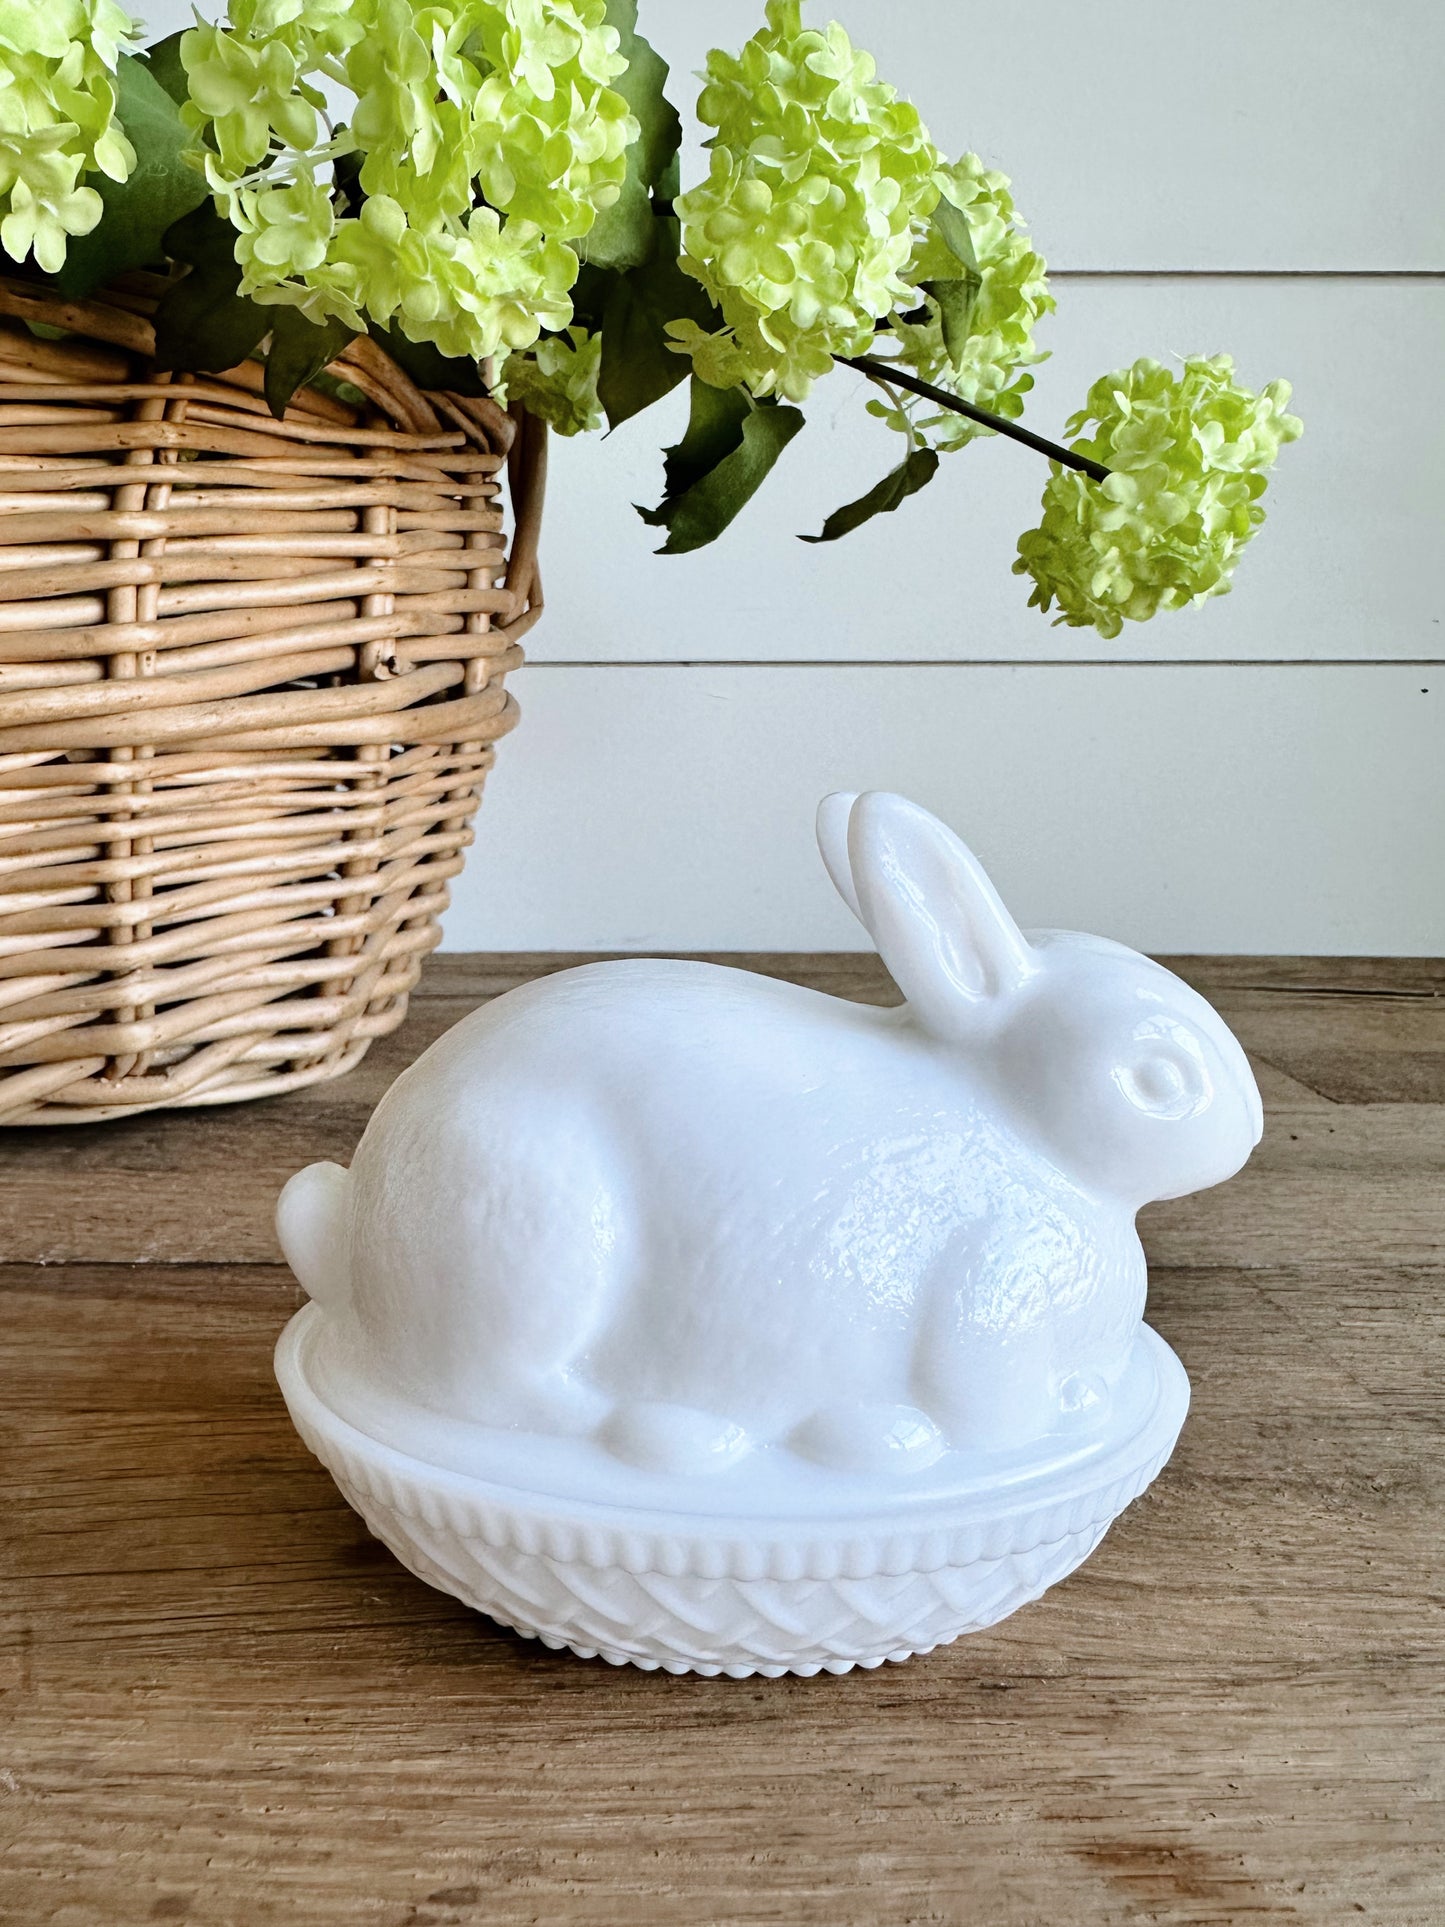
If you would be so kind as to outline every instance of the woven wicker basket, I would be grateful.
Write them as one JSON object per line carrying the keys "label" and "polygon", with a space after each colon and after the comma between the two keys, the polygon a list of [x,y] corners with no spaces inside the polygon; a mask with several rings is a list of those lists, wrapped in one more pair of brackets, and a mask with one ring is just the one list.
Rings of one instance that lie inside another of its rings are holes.
{"label": "woven wicker basket", "polygon": [[[0,1124],[92,1122],[168,1105],[225,1104],[339,1076],[400,1021],[462,856],[493,744],[517,719],[502,678],[522,660],[517,641],[541,610],[535,555],[545,467],[544,430],[486,400],[422,393],[373,342],[359,338],[332,370],[367,398],[358,408],[307,388],[278,423],[267,410],[254,362],[219,376],[167,376],[150,365],[155,281],[132,276],[94,302],[64,304],[33,284],[0,281]],[[516,528],[507,555],[499,496],[507,465]],[[67,331],[62,338],[36,338],[27,320]]]}

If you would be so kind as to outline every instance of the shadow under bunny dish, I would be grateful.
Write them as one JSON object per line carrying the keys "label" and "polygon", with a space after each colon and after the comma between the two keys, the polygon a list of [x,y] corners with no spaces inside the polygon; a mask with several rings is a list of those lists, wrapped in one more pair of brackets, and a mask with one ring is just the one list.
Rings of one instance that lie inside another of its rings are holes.
{"label": "shadow under bunny dish", "polygon": [[1167,970],[1121,945],[1068,932],[1020,932],[975,858],[943,824],[900,796],[829,796],[817,825],[828,874],[872,937],[907,1002],[880,1010],[717,965],[636,959],[566,971],[496,999],[442,1038],[386,1093],[348,1171],[317,1164],[290,1180],[277,1209],[282,1247],[313,1302],[287,1329],[277,1366],[297,1424],[365,1518],[415,1571],[528,1632],[617,1660],[711,1671],[812,1671],[901,1657],[999,1617],[1075,1566],[1171,1450],[1188,1400],[1182,1369],[1144,1324],[1145,1266],[1133,1219],[1141,1205],[1225,1180],[1261,1135],[1261,1102],[1244,1053],[1211,1006]]}

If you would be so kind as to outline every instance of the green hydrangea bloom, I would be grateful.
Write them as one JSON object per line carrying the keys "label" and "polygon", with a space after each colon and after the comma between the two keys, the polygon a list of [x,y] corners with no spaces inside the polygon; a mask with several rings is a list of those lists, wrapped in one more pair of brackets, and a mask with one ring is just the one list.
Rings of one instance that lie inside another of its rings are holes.
{"label": "green hydrangea bloom", "polygon": [[[1014,205],[1007,176],[987,168],[976,154],[968,154],[939,173],[943,196],[966,216],[980,279],[961,355],[951,356],[946,345],[939,301],[924,295],[925,318],[915,323],[898,318],[893,325],[899,363],[929,382],[1006,419],[1018,420],[1034,378],[1026,369],[1048,357],[1033,341],[1036,322],[1055,308],[1042,258],[1034,251]],[[905,393],[895,403],[870,400],[868,410],[901,432],[922,437],[939,450],[956,449],[991,430]],[[961,266],[931,226],[919,239],[907,278],[918,285],[958,278]]]}
{"label": "green hydrangea bloom", "polygon": [[543,329],[565,329],[571,318],[570,288],[578,270],[576,254],[523,221],[502,222],[495,210],[479,207],[464,220],[452,220],[423,229],[410,226],[398,202],[378,195],[364,204],[358,217],[337,221],[325,260],[299,280],[258,287],[252,297],[264,305],[294,305],[315,321],[338,317],[359,330],[369,317],[384,326],[395,326],[412,341],[433,343],[444,354],[467,358],[526,349]]}
{"label": "green hydrangea bloom", "polygon": [[622,96],[607,84],[626,68],[615,30],[605,25],[605,0],[560,6],[539,0],[509,0],[509,4],[487,6],[472,31],[489,70],[478,91],[473,114],[476,172],[485,199],[561,240],[578,239],[590,229],[597,213],[616,200],[626,175],[626,150],[641,131]]}
{"label": "green hydrangea bloom", "polygon": [[708,180],[677,199],[686,268],[700,281],[723,314],[726,330],[711,338],[694,324],[677,324],[671,332],[704,381],[744,381],[753,392],[802,399],[835,354],[858,354],[871,344],[876,322],[914,294],[908,273],[915,246],[915,224],[937,204],[940,157],[914,107],[877,78],[871,56],[854,50],[842,28],[803,29],[799,0],[767,0],[766,25],[736,56],[710,52],[698,115],[714,129]]}
{"label": "green hydrangea bloom", "polygon": [[1258,394],[1234,382],[1230,356],[1187,359],[1179,376],[1148,358],[1093,384],[1084,408],[1065,425],[1073,450],[1103,463],[1113,472],[1100,484],[1055,463],[1044,492],[1042,524],[1020,537],[1014,571],[1035,581],[1029,604],[1047,611],[1057,600],[1060,623],[1095,627],[1106,639],[1118,636],[1124,620],[1147,620],[1162,608],[1179,608],[1227,592],[1241,550],[1266,517],[1261,500],[1280,447],[1302,433],[1302,422],[1287,411],[1291,386],[1277,379]]}
{"label": "green hydrangea bloom", "polygon": [[299,164],[294,179],[288,184],[238,188],[230,202],[232,218],[239,231],[235,252],[246,282],[257,288],[292,276],[303,277],[325,262],[336,225],[329,189],[317,182],[310,168]]}
{"label": "green hydrangea bloom", "polygon": [[[213,140],[206,170],[218,205],[237,226],[243,292],[265,303],[294,305],[314,318],[340,316],[356,327],[368,316],[451,353],[478,358],[529,347],[542,331],[567,327],[579,259],[570,245],[619,194],[638,123],[612,83],[626,64],[604,0],[233,0],[227,27],[190,30],[180,47],[192,94],[186,117]],[[316,174],[325,161],[359,152],[363,210],[338,219]],[[321,77],[354,96],[347,126],[331,142],[317,143]],[[478,185],[488,206],[474,209]]]}
{"label": "green hydrangea bloom", "polygon": [[528,353],[509,356],[492,391],[499,401],[517,400],[535,417],[567,437],[601,428],[605,418],[597,388],[601,362],[602,336],[574,325],[561,334],[543,337]]}
{"label": "green hydrangea bloom", "polygon": [[605,0],[459,0],[453,5],[427,5],[418,0],[234,0],[227,28],[197,26],[182,41],[194,125],[212,128],[218,152],[217,181],[233,184],[265,160],[272,137],[284,148],[307,151],[316,140],[315,110],[325,103],[309,76],[323,74],[355,96],[347,131],[363,155],[362,184],[367,192],[395,198],[413,218],[465,214],[475,179],[494,208],[534,222],[560,239],[578,238],[616,197],[625,176],[625,150],[639,130],[622,97],[607,84],[625,69],[616,30],[607,25]]}
{"label": "green hydrangea bloom", "polygon": [[443,304],[435,320],[428,318],[417,299],[428,291],[409,290],[399,314],[400,326],[415,340],[431,340],[445,355],[476,356],[478,342],[488,343],[486,353],[516,352],[533,344],[543,330],[557,331],[569,325],[572,312],[570,289],[577,273],[577,258],[571,249],[520,218],[501,224],[495,210],[481,207],[444,234],[428,236],[429,262]]}
{"label": "green hydrangea bloom", "polygon": [[189,100],[182,112],[189,124],[212,132],[218,156],[212,164],[213,182],[218,185],[235,182],[265,161],[274,138],[289,148],[305,151],[316,142],[318,97],[313,88],[307,97],[297,92],[298,70],[296,54],[280,40],[254,41],[203,22],[182,36],[181,57],[187,76]]}
{"label": "green hydrangea bloom", "polygon": [[114,75],[119,55],[136,31],[130,17],[110,0],[0,0],[0,246],[17,262],[31,252],[44,272],[55,273],[64,265],[69,238],[89,233],[102,215],[100,194],[83,182],[84,174],[97,171],[123,182],[136,165],[136,154],[115,120],[116,94]]}

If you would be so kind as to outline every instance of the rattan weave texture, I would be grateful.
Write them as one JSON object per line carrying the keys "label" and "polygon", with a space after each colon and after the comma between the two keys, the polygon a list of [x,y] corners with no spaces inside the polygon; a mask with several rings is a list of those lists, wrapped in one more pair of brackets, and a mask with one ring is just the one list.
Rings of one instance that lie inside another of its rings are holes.
{"label": "rattan weave texture", "polygon": [[[0,1124],[91,1122],[167,1105],[223,1104],[336,1077],[400,1020],[461,861],[493,746],[518,713],[503,684],[542,605],[535,561],[545,468],[545,430],[487,400],[421,392],[373,341],[356,340],[330,371],[367,398],[361,407],[304,389],[278,423],[264,404],[259,363],[200,377],[156,372],[151,361],[154,282],[134,276],[94,301],[64,304],[33,284],[0,281]],[[508,553],[501,500],[505,467],[515,525]],[[29,320],[66,333],[38,339]]]}

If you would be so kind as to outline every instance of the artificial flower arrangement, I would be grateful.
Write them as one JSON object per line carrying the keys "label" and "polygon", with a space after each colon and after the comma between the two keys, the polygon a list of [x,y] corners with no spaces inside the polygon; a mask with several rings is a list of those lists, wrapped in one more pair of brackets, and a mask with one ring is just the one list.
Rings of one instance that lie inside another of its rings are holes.
{"label": "artificial flower arrangement", "polygon": [[135,268],[170,272],[154,321],[159,366],[198,373],[264,359],[266,398],[278,416],[301,384],[338,385],[325,371],[355,335],[369,331],[424,387],[517,403],[564,435],[620,424],[691,378],[689,426],[667,455],[662,503],[642,512],[675,554],[709,543],[735,518],[803,427],[810,390],[839,364],[863,373],[877,390],[867,405],[903,438],[902,460],[808,540],[832,540],[900,504],[935,477],[942,457],[994,432],[1051,457],[1040,525],[1021,536],[1014,571],[1032,579],[1032,604],[1102,633],[1228,591],[1238,555],[1262,521],[1267,469],[1300,428],[1282,380],[1254,393],[1237,382],[1228,356],[1189,358],[1177,373],[1149,359],[1095,382],[1060,447],[1021,426],[1039,320],[1056,305],[1004,178],[971,153],[949,162],[919,118],[838,25],[804,26],[800,0],[768,0],[765,23],[737,55],[711,53],[696,111],[711,133],[707,179],[681,190],[679,115],[665,94],[668,66],[637,30],[635,0],[233,0],[224,25],[203,21],[140,52],[138,27],[112,0],[0,0],[0,245],[14,264],[74,299]]}

